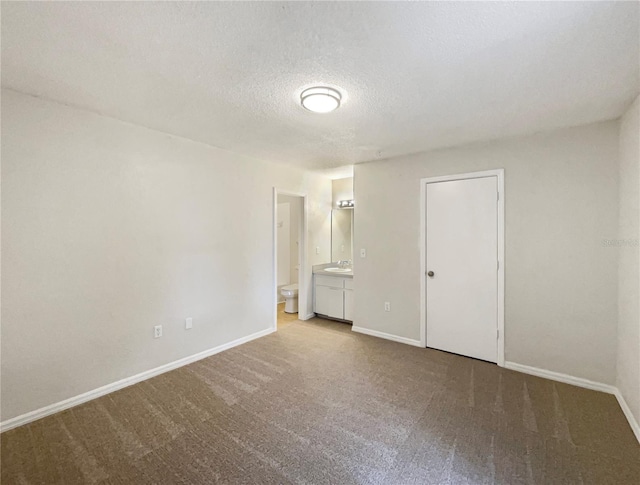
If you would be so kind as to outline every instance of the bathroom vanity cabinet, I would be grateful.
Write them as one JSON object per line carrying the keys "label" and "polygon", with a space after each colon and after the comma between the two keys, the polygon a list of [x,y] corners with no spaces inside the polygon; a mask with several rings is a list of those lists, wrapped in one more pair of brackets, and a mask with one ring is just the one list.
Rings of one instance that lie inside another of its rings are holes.
{"label": "bathroom vanity cabinet", "polygon": [[316,274],[314,277],[314,312],[320,316],[353,322],[353,277],[320,275]]}

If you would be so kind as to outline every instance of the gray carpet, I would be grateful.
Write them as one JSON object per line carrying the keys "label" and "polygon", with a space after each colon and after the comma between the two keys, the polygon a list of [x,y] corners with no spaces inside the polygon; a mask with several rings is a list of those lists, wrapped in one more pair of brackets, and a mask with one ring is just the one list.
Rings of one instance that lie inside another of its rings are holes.
{"label": "gray carpet", "polygon": [[479,483],[530,484],[640,484],[640,447],[613,396],[517,373],[490,364],[433,350],[421,349],[353,333],[348,325],[315,320],[290,324],[273,334],[58,414],[2,434],[2,484],[42,483],[203,484],[445,484]]}

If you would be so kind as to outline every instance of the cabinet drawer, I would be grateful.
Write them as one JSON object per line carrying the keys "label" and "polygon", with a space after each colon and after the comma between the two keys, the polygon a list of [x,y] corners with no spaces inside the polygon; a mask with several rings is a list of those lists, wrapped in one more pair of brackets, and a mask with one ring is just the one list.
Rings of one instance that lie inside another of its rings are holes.
{"label": "cabinet drawer", "polygon": [[351,278],[344,278],[344,288],[347,289],[354,289],[353,279]]}
{"label": "cabinet drawer", "polygon": [[315,286],[324,286],[338,288],[344,288],[344,278],[329,276],[319,275],[315,275]]}

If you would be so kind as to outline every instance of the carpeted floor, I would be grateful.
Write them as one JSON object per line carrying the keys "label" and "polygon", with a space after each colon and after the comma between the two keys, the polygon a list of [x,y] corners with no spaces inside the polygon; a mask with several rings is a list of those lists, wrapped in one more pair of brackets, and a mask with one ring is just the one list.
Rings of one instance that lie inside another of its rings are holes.
{"label": "carpeted floor", "polygon": [[268,336],[39,421],[2,434],[2,484],[44,483],[199,484],[460,484],[464,483],[545,484],[640,484],[640,448],[613,396],[517,373],[490,364],[432,350],[421,349],[353,333],[348,325],[319,320],[293,323]]}

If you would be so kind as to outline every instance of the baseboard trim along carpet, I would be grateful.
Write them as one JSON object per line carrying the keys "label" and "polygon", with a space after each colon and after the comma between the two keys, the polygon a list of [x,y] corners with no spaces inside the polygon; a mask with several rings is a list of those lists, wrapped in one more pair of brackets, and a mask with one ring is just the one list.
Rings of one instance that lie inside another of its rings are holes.
{"label": "baseboard trim along carpet", "polygon": [[416,340],[398,336],[365,328],[363,327],[353,326],[352,331],[368,335],[385,339],[414,346],[419,347],[424,347],[419,340]]}
{"label": "baseboard trim along carpet", "polygon": [[615,396],[630,426],[639,443],[640,441],[640,425],[633,415],[626,401],[617,387],[602,383],[547,370],[511,362],[505,362],[505,368],[516,371],[576,386],[592,390],[604,392]]}
{"label": "baseboard trim along carpet", "polygon": [[129,377],[70,398],[21,415],[4,421],[0,423],[0,433],[12,429],[89,401],[140,382],[205,358],[226,350],[267,335],[274,332],[273,327],[215,347]]}
{"label": "baseboard trim along carpet", "polygon": [[640,441],[640,425],[631,411],[625,399],[619,390],[620,389],[616,389],[615,394],[620,406],[632,429],[639,443]]}
{"label": "baseboard trim along carpet", "polygon": [[505,364],[505,368],[532,375],[589,389],[603,392],[611,394],[615,394],[617,390],[615,386],[609,385],[602,383],[561,373],[507,361]]}

